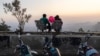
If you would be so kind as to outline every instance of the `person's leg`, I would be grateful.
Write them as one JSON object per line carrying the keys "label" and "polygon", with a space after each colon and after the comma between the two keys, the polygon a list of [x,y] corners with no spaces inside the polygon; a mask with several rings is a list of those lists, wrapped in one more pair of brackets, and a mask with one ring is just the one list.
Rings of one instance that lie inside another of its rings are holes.
{"label": "person's leg", "polygon": [[51,32],[51,26],[49,25],[47,26],[48,32]]}
{"label": "person's leg", "polygon": [[51,26],[49,26],[49,32],[51,32]]}
{"label": "person's leg", "polygon": [[44,32],[43,28],[41,31]]}

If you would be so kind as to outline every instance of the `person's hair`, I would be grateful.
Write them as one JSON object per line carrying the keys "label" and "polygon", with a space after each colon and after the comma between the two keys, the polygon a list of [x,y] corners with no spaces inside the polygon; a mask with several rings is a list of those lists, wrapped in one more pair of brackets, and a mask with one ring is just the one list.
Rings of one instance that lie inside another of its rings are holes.
{"label": "person's hair", "polygon": [[59,15],[56,15],[55,18],[59,18]]}
{"label": "person's hair", "polygon": [[43,17],[46,17],[46,14],[43,14]]}

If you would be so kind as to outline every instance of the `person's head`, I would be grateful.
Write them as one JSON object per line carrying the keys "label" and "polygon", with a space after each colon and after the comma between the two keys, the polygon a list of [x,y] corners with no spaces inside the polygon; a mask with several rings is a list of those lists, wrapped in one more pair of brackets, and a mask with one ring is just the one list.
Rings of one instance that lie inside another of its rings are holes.
{"label": "person's head", "polygon": [[49,20],[50,23],[54,23],[55,20],[53,16],[50,16],[48,20]]}
{"label": "person's head", "polygon": [[43,17],[46,17],[46,14],[43,14]]}
{"label": "person's head", "polygon": [[56,15],[55,18],[59,18],[59,15]]}

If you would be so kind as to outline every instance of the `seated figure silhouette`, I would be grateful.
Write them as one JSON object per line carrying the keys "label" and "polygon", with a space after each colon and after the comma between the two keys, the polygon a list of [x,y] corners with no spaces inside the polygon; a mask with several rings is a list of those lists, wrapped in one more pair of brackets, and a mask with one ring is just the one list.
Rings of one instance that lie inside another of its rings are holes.
{"label": "seated figure silhouette", "polygon": [[[46,29],[48,29],[48,33],[49,32],[51,31],[51,27],[49,22],[47,18],[46,19],[46,14],[43,14],[43,17],[39,20],[42,21]],[[41,31],[44,32],[44,30]]]}
{"label": "seated figure silhouette", "polygon": [[56,32],[60,32],[61,31],[63,22],[62,21],[60,17],[59,19],[59,15],[56,15],[55,17],[55,21],[52,25],[52,27]]}

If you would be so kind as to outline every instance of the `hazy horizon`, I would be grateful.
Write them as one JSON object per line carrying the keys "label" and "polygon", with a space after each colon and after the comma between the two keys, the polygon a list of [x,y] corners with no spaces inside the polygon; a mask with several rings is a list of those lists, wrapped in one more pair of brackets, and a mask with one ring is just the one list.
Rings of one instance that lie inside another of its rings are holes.
{"label": "hazy horizon", "polygon": [[[26,23],[25,28],[25,29],[29,28],[31,28],[27,30],[32,31],[30,30],[34,31],[33,27],[34,28],[36,29],[36,28],[34,20],[37,20],[41,18],[43,13],[46,13],[47,14],[47,18],[52,15],[52,16],[59,15],[62,20],[64,23],[63,27],[65,30],[65,28],[69,28],[69,29],[66,30],[69,30],[70,29],[70,26],[74,26],[72,25],[79,23],[83,23],[90,22],[91,24],[95,24],[100,21],[100,0],[20,0],[21,2],[21,7],[23,8],[27,8],[27,13],[32,15],[31,20],[30,18],[29,23]],[[7,24],[12,26],[14,30],[16,28],[17,28],[18,23],[17,19],[10,14],[11,13],[5,14],[3,8],[3,3],[10,2],[14,1],[12,0],[1,0],[0,3],[0,8],[1,6],[0,11],[0,18],[3,18],[6,22]]]}

